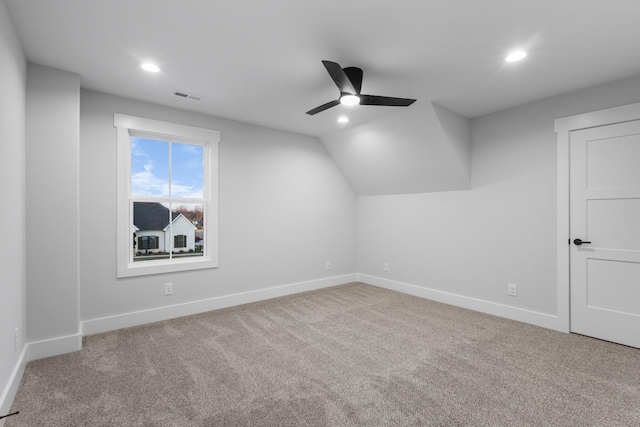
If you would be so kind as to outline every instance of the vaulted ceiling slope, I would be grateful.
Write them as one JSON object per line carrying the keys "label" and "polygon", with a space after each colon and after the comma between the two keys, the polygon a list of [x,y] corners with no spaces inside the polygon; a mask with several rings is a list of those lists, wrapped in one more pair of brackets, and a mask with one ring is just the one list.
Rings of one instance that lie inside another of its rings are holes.
{"label": "vaulted ceiling slope", "polygon": [[353,128],[322,137],[321,140],[342,172],[351,184],[356,194],[362,196],[371,195],[417,193],[468,189],[470,181],[470,140],[469,119],[462,116],[435,103],[418,101],[410,107]]}
{"label": "vaulted ceiling slope", "polygon": [[[359,194],[445,190],[463,187],[466,172],[464,143],[455,143],[458,126],[443,125],[453,114],[473,118],[510,107],[640,74],[640,30],[637,0],[622,0],[611,2],[576,0],[409,0],[395,3],[387,0],[334,0],[312,1],[288,0],[137,0],[88,1],[84,0],[5,0],[29,62],[80,74],[83,88],[321,138]],[[404,112],[395,107],[336,107],[310,117],[304,112],[337,97],[337,89],[322,66],[321,59],[364,69],[363,93],[419,99]],[[506,64],[503,56],[516,47],[530,52],[525,62]],[[155,61],[162,70],[151,75],[139,68],[142,61]],[[371,152],[359,146],[360,156],[355,157],[354,141],[372,141]],[[204,97],[200,102],[173,95],[176,90]],[[381,141],[385,141],[387,161],[378,158]],[[350,123],[340,124],[336,119],[346,113]],[[460,158],[462,172],[457,173],[455,157]],[[443,149],[445,141],[454,141],[451,147]],[[377,133],[376,137],[362,135],[358,132]],[[340,148],[338,140],[350,146]],[[395,173],[403,168],[402,178]]]}

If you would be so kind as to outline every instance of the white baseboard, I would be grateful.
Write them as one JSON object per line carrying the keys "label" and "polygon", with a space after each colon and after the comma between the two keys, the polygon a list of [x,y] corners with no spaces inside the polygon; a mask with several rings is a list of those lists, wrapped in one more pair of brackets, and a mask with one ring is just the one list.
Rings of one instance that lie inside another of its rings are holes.
{"label": "white baseboard", "polygon": [[63,354],[81,350],[82,346],[82,335],[79,333],[75,334],[51,339],[28,343],[28,360],[30,361]]}
{"label": "white baseboard", "polygon": [[356,281],[357,276],[355,273],[346,275],[291,284],[262,289],[174,305],[88,320],[81,322],[82,335],[89,335],[180,317],[191,315],[214,310],[288,295],[313,290],[329,287]]}
{"label": "white baseboard", "polygon": [[[28,360],[28,345],[25,345],[12,372],[8,382],[0,396],[0,415],[7,415],[10,411],[14,399],[20,385]],[[5,418],[0,421],[0,427],[4,426]]]}
{"label": "white baseboard", "polygon": [[444,303],[501,317],[563,332],[567,332],[564,324],[558,316],[548,314],[506,305],[479,299],[446,292],[429,288],[358,273],[357,277],[360,282],[408,294]]}

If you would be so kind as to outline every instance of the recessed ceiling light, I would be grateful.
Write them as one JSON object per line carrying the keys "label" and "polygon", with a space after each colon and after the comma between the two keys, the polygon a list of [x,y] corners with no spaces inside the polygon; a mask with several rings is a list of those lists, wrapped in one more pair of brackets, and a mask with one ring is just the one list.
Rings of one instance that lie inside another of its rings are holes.
{"label": "recessed ceiling light", "polygon": [[345,95],[340,98],[340,102],[341,104],[349,106],[354,105],[358,105],[360,102],[360,98],[358,97],[359,96],[347,94],[349,95]]}
{"label": "recessed ceiling light", "polygon": [[141,63],[141,68],[149,72],[159,72],[160,70],[160,68],[156,65],[152,63],[143,63],[142,65]]}
{"label": "recessed ceiling light", "polygon": [[343,116],[339,117],[337,121],[340,123],[348,123],[349,121],[349,120],[346,116]]}
{"label": "recessed ceiling light", "polygon": [[527,56],[527,52],[523,51],[514,51],[509,54],[505,59],[506,62],[515,62],[519,61],[523,59]]}

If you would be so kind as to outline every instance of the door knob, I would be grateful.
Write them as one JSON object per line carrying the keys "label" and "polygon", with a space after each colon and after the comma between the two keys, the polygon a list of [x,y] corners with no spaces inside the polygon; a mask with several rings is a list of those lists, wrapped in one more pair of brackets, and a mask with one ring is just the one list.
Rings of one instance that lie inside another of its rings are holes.
{"label": "door knob", "polygon": [[587,244],[591,244],[591,242],[589,241],[583,241],[580,239],[576,239],[572,242],[574,242],[574,244],[580,246],[578,245]]}

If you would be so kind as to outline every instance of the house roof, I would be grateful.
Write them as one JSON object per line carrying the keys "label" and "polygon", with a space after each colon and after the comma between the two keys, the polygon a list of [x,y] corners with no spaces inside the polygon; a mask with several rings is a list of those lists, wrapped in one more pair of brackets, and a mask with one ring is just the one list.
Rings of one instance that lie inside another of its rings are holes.
{"label": "house roof", "polygon": [[[140,231],[149,230],[163,230],[169,223],[169,209],[161,204],[153,202],[134,202],[134,214],[133,223]],[[176,212],[172,212],[172,220],[175,220],[180,214]]]}

